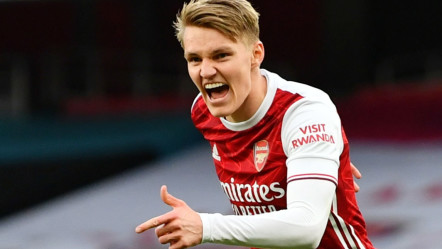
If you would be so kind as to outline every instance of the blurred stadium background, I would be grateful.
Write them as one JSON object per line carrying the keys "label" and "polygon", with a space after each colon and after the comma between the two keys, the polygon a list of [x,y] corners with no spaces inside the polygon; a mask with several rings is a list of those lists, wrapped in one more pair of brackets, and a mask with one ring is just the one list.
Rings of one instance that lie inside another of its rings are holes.
{"label": "blurred stadium background", "polygon": [[[212,166],[209,148],[192,125],[189,115],[191,102],[197,91],[188,77],[181,49],[174,37],[172,22],[183,1],[63,0],[0,0],[0,202],[0,249],[45,248],[126,249],[151,248],[167,248],[157,243],[153,233],[134,235],[134,227],[141,222],[168,209],[159,200],[159,187],[167,183],[170,192],[185,200],[198,211],[230,213],[230,208],[218,185]],[[366,217],[370,237],[378,248],[394,249],[402,248],[439,249],[442,232],[442,142],[442,40],[439,34],[442,29],[441,1],[398,1],[364,0],[339,2],[311,0],[253,0],[253,4],[261,13],[262,39],[266,47],[266,59],[262,67],[279,73],[286,78],[316,86],[328,92],[338,107],[352,147],[352,159],[363,173],[363,179],[358,181],[363,189],[357,195],[362,210]],[[232,247],[202,245],[197,248],[228,248]]]}

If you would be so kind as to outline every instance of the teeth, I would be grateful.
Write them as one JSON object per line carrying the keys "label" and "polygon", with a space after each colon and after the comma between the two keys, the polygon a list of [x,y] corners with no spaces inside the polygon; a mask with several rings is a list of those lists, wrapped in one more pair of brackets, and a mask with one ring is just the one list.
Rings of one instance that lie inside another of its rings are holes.
{"label": "teeth", "polygon": [[212,89],[223,86],[225,84],[221,83],[210,83],[208,84],[207,84],[204,86],[206,90],[207,89]]}

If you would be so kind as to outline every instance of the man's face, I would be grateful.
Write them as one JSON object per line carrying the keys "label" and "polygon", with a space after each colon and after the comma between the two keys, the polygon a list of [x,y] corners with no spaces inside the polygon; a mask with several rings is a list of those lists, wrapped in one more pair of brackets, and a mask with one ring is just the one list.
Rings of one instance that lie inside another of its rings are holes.
{"label": "man's face", "polygon": [[229,120],[238,121],[238,118],[243,117],[247,108],[248,97],[251,90],[251,73],[253,53],[251,48],[247,46],[241,40],[233,41],[218,31],[213,29],[189,26],[185,30],[183,40],[185,58],[188,64],[188,70],[190,77],[201,93],[204,100],[212,115],[219,117],[225,117]]}

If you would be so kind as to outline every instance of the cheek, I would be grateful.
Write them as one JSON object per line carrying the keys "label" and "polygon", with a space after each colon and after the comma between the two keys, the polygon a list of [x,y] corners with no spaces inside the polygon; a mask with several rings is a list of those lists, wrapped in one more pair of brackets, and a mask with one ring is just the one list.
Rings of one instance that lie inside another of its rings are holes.
{"label": "cheek", "polygon": [[239,71],[237,75],[238,83],[238,89],[240,89],[242,93],[246,94],[247,95],[251,88],[250,70],[242,70],[240,71]]}
{"label": "cheek", "polygon": [[188,73],[191,79],[198,89],[200,89],[200,79],[199,74],[197,70],[193,68],[188,68]]}

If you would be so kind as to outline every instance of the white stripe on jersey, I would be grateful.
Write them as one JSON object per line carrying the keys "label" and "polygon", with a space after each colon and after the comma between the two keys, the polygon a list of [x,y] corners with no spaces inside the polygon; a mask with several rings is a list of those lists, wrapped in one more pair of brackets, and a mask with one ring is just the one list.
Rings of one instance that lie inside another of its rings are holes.
{"label": "white stripe on jersey", "polygon": [[[348,249],[348,245],[345,240],[344,235],[352,249],[356,249],[358,248],[365,249],[364,245],[361,242],[354,232],[354,228],[350,225],[347,225],[350,227],[351,233],[349,232],[344,220],[338,215],[334,212],[332,212],[329,217],[330,221],[333,226],[335,232],[344,248]],[[338,226],[336,219],[333,215],[334,214],[338,220],[339,224]],[[358,245],[357,246],[354,240],[355,238]],[[342,232],[340,228],[339,230],[339,225],[342,229]]]}
{"label": "white stripe on jersey", "polygon": [[330,211],[334,212],[337,212],[338,209],[337,204],[337,199],[336,192],[332,201],[332,210]]}
{"label": "white stripe on jersey", "polygon": [[365,249],[364,245],[362,244],[360,240],[356,235],[354,231],[354,228],[351,226],[350,225],[351,232],[356,240],[356,241],[361,249]]}
{"label": "white stripe on jersey", "polygon": [[338,221],[340,224],[343,230],[345,235],[351,246],[351,248],[357,248],[355,243],[351,235],[348,230],[347,226],[344,220],[339,216],[337,216],[338,220]]}
{"label": "white stripe on jersey", "polygon": [[333,216],[333,213],[330,213],[329,219],[336,234],[340,241],[342,245],[345,249],[350,249],[347,246],[347,244],[342,236],[342,235],[336,222]]}

